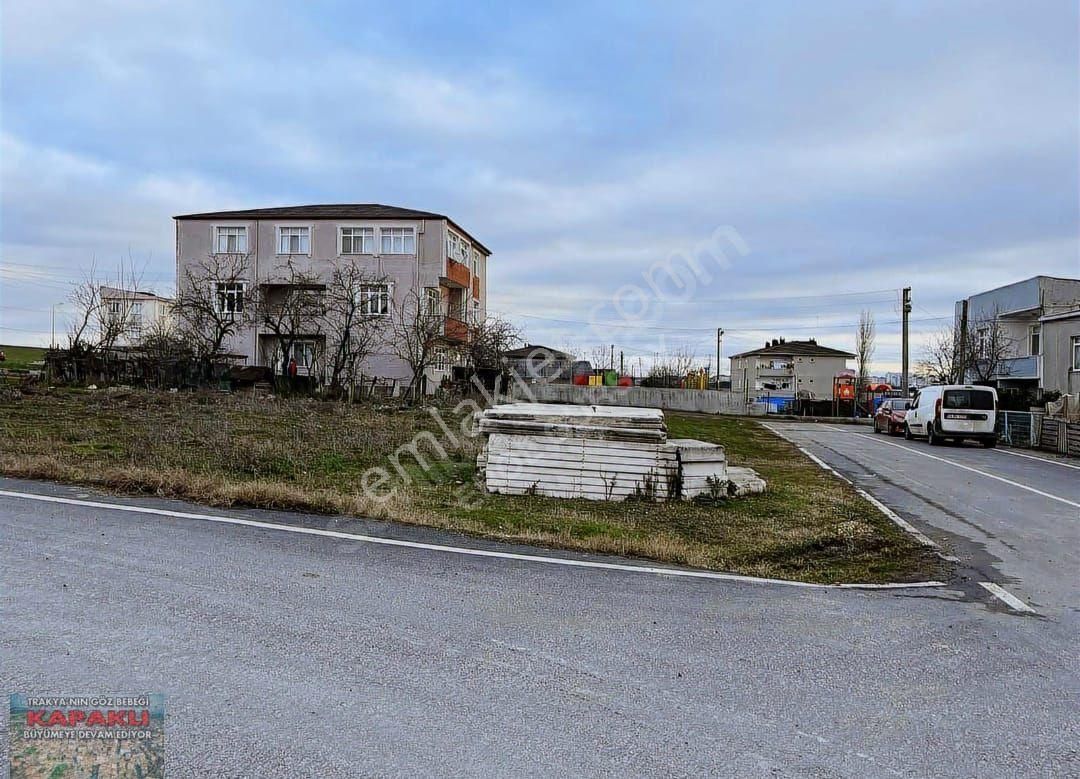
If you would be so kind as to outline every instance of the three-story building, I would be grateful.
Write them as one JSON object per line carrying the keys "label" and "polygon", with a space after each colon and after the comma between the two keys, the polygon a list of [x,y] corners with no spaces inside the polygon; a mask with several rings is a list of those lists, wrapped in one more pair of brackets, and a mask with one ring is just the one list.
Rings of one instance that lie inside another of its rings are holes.
{"label": "three-story building", "polygon": [[[299,275],[318,284],[328,284],[335,268],[353,265],[374,281],[361,289],[360,315],[387,320],[386,333],[395,311],[406,305],[423,305],[427,311],[437,311],[442,320],[438,357],[427,375],[429,389],[437,385],[455,363],[457,351],[466,343],[471,327],[486,318],[487,270],[491,252],[450,218],[441,214],[378,204],[347,204],[282,207],[176,215],[177,288],[182,287],[190,269],[204,265],[208,257],[243,257],[243,276],[218,283],[217,301],[222,311],[244,313],[245,304],[259,296],[282,292]],[[246,357],[248,364],[274,367],[278,371],[285,370],[278,338],[256,317],[246,317],[222,345],[221,351]],[[386,341],[361,365],[365,375],[409,382],[412,378],[409,364]],[[301,375],[324,369],[327,362],[319,357],[326,346],[323,335],[302,336],[294,339],[292,354]]]}

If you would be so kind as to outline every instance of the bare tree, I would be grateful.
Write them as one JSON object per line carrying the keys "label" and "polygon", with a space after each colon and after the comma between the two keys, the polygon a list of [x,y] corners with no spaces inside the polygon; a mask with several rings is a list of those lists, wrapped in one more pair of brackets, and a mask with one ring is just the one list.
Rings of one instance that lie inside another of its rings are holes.
{"label": "bare tree", "polygon": [[952,326],[946,326],[930,337],[924,346],[922,358],[916,366],[916,371],[932,384],[943,384],[954,383],[959,372],[958,330]]}
{"label": "bare tree", "polygon": [[139,275],[130,259],[119,263],[112,279],[99,273],[95,260],[83,274],[83,279],[74,286],[68,298],[74,312],[68,333],[68,350],[77,355],[87,355],[107,350],[115,345],[120,338],[132,332],[136,308],[134,304],[139,282]]}
{"label": "bare tree", "polygon": [[502,367],[504,353],[514,348],[522,342],[521,330],[514,324],[500,317],[492,316],[473,327],[470,339],[464,349],[467,365],[473,369],[498,369]]}
{"label": "bare tree", "polygon": [[869,377],[872,359],[875,351],[876,327],[873,315],[869,310],[863,310],[860,314],[856,337],[857,382],[856,386],[857,396],[864,392]]}
{"label": "bare tree", "polygon": [[962,334],[959,324],[947,326],[932,336],[924,347],[923,356],[917,369],[933,383],[961,383],[992,384],[996,377],[1004,373],[1007,359],[1014,349],[1014,344],[1001,325],[995,313],[979,316],[968,323],[966,335]]}
{"label": "bare tree", "polygon": [[423,384],[427,369],[433,364],[438,345],[442,342],[444,334],[444,315],[441,307],[430,306],[414,288],[409,291],[401,305],[394,307],[391,318],[392,336],[390,346],[393,353],[407,363],[412,373],[408,393],[414,398],[424,391]]}
{"label": "bare tree", "polygon": [[587,352],[587,357],[593,369],[602,369],[614,367],[611,364],[613,360],[613,350],[612,346],[606,345],[597,345]]}
{"label": "bare tree", "polygon": [[994,312],[976,318],[969,323],[966,342],[964,346],[962,370],[957,380],[966,383],[968,379],[977,384],[992,384],[996,376],[1005,373],[1005,364],[1014,347],[1013,341],[1009,338]]}
{"label": "bare tree", "polygon": [[312,361],[308,366],[310,375],[313,379],[318,376],[321,359],[319,348],[323,340],[323,326],[325,322],[325,296],[326,284],[317,275],[299,270],[290,258],[274,277],[276,283],[262,283],[255,298],[255,309],[257,313],[257,321],[273,335],[283,374],[288,374],[290,386],[293,378],[287,369],[295,354],[295,347],[298,342],[312,340],[316,346],[312,351]]}
{"label": "bare tree", "polygon": [[383,288],[387,282],[380,277],[371,277],[353,263],[335,264],[325,295],[323,326],[326,336],[326,362],[331,394],[338,394],[343,387],[352,385],[359,376],[360,365],[374,350],[382,334],[384,318],[371,315],[369,290]]}
{"label": "bare tree", "polygon": [[190,344],[199,357],[212,357],[221,353],[226,340],[237,333],[242,326],[253,320],[252,311],[253,293],[250,276],[251,254],[227,253],[215,253],[198,262],[187,264],[179,277],[175,308],[179,336]]}
{"label": "bare tree", "polygon": [[684,379],[694,369],[697,358],[695,352],[688,344],[676,346],[657,356],[649,370],[647,377],[650,381],[667,386],[674,384]]}

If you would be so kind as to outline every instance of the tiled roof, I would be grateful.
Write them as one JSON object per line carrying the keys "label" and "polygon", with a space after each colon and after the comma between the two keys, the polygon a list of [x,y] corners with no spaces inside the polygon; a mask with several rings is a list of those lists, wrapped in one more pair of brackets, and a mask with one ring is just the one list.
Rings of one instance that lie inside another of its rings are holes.
{"label": "tiled roof", "polygon": [[819,345],[815,341],[810,340],[806,341],[788,341],[771,344],[761,348],[733,355],[730,357],[737,358],[752,356],[826,356],[852,358],[856,356],[852,353]]}

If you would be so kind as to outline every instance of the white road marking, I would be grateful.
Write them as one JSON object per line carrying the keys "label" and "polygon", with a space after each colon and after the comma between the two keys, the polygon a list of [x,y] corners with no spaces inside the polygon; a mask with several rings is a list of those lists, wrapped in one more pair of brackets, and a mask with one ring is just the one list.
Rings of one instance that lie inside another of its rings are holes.
{"label": "white road marking", "polygon": [[1005,603],[1011,608],[1016,611],[1027,613],[1037,613],[1036,611],[1021,600],[997,584],[992,582],[979,582],[979,584],[993,595]]}
{"label": "white road marking", "polygon": [[[890,446],[901,449],[915,455],[921,456],[951,465],[1009,485],[1076,508],[1080,508],[1080,503],[1031,487],[1009,479],[974,468],[943,457],[920,451],[916,448],[880,439],[873,439],[879,444]],[[829,428],[837,431],[837,428]]]}
{"label": "white road marking", "polygon": [[[941,549],[939,545],[865,490],[855,485],[854,482],[826,463],[808,450],[769,425],[762,423],[765,427],[778,436],[792,443],[797,449],[822,468],[847,483],[853,486],[857,493],[866,499],[894,523],[913,536],[920,544],[937,549]],[[956,556],[939,553],[943,559],[952,562],[958,562]]]}
{"label": "white road marking", "polygon": [[1056,465],[1076,470],[1080,470],[1080,465],[1076,465],[1045,457],[1036,456],[1013,451],[1006,449],[994,448],[993,451],[999,454],[1015,456],[1037,461]]}
{"label": "white road marking", "polygon": [[857,583],[821,584],[703,571],[622,564],[466,548],[378,537],[313,528],[299,527],[224,516],[193,513],[130,505],[99,502],[4,490],[0,490],[0,496],[84,507],[195,520],[375,544],[465,555],[586,568],[590,568],[679,577],[780,585],[813,589],[893,589],[939,587],[945,586],[944,582],[930,581],[910,583]]}

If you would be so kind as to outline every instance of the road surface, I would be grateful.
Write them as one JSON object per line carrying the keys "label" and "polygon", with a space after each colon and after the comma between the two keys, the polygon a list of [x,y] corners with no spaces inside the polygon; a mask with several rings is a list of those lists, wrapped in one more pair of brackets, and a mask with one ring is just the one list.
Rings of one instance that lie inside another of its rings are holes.
{"label": "road surface", "polygon": [[986,449],[975,444],[930,447],[926,441],[874,434],[868,426],[769,422],[769,427],[810,451],[960,558],[962,574],[1002,583],[1041,614],[1067,621],[1080,631],[1076,618],[1080,607],[1080,461],[1009,448]]}
{"label": "road surface", "polygon": [[[1064,607],[1068,586],[1047,587],[1038,615],[1020,614],[960,587],[888,591],[808,589],[470,556],[414,546],[397,547],[179,517],[48,502],[8,494],[0,499],[1,599],[0,686],[13,693],[165,692],[169,777],[544,776],[1062,776],[1080,773],[1075,611]],[[0,479],[2,491],[308,525],[463,546],[461,537],[367,522],[256,512],[218,512],[175,502],[107,497],[74,488]],[[1019,553],[1002,574],[1013,577],[1048,565]],[[942,464],[913,458],[926,485]],[[1065,542],[1054,552],[1063,567],[1076,551]],[[842,434],[827,433],[831,448],[842,449]]]}

